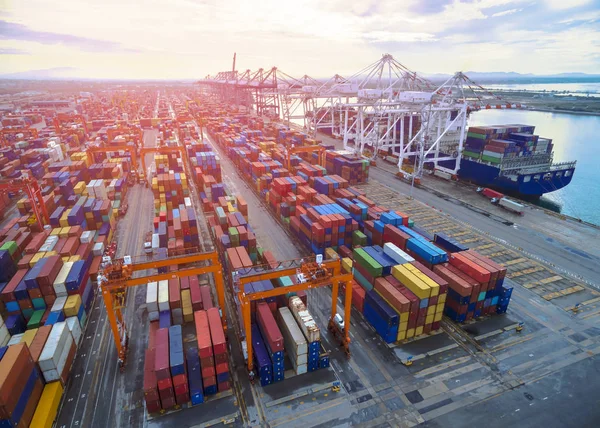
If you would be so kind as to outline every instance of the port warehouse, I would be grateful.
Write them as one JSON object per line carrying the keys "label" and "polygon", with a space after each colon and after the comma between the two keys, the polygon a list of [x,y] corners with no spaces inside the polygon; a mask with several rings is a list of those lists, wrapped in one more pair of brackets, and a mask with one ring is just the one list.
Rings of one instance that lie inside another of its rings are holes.
{"label": "port warehouse", "polygon": [[[290,171],[283,168],[283,152],[270,156],[276,145],[273,141],[261,142],[263,124],[256,122],[257,129],[243,130],[225,126],[230,117],[222,116],[207,125],[210,133],[224,146],[227,128],[241,130],[231,140],[230,154],[256,161],[249,169],[239,165],[274,210],[312,252],[334,258],[333,248],[340,250],[344,269],[353,272],[356,280],[351,283],[354,303],[373,325],[386,341],[393,342],[438,329],[449,283],[432,272],[433,262],[447,262],[447,254],[428,243],[427,237],[411,231],[408,217],[381,209],[350,185],[367,181],[368,163],[329,152],[325,159],[329,169],[294,156],[289,163],[298,175],[289,180]],[[26,231],[21,226],[28,218],[10,222],[3,232],[7,243],[3,245],[7,285],[2,292],[7,309],[5,345],[23,342],[26,328],[33,340],[43,341],[43,332],[49,331],[47,343],[57,342],[54,352],[61,366],[51,368],[67,375],[82,326],[94,295],[92,286],[101,258],[111,241],[120,201],[126,199],[128,162],[115,157],[102,164],[92,164],[86,153],[73,151],[70,158],[78,169],[73,180],[60,180],[71,174],[49,172],[41,178],[57,184],[58,198],[44,200],[52,229]],[[230,389],[222,323],[216,322],[209,291],[199,285],[196,277],[185,277],[180,281],[158,281],[148,286],[147,302],[151,321],[144,386],[149,413],[187,403],[198,404],[207,396]],[[298,374],[327,367],[327,356],[319,344],[319,329],[311,318],[300,294],[255,304],[253,329],[261,385],[283,380],[283,330],[294,370]],[[230,272],[264,263],[277,263],[269,252],[259,248],[244,214],[244,199],[229,196],[221,181],[217,157],[207,144],[189,144],[186,148],[195,165],[193,179],[198,183],[203,211],[215,211],[208,219],[217,245],[225,251],[225,265]],[[154,229],[158,238],[157,258],[167,250],[173,253],[199,245],[182,158],[171,156],[155,156],[155,175],[151,184],[155,199]],[[481,285],[452,274],[461,272],[448,264],[448,274],[466,296],[456,299],[454,318],[459,319],[481,315],[484,302],[486,314],[493,308],[491,294],[470,290]],[[199,352],[187,352],[184,364],[181,326],[193,321],[197,330]],[[313,144],[307,136],[274,128],[268,140]],[[297,278],[290,275],[268,284],[264,281],[249,283],[246,291],[293,285]],[[26,403],[39,401],[41,388],[22,391]],[[22,285],[25,290],[38,290],[43,298],[33,306],[35,292],[14,293]],[[464,250],[449,238],[438,234],[436,241]],[[505,311],[510,290],[503,289],[503,303],[498,311]],[[19,201],[19,209],[26,218],[29,201]],[[59,160],[52,167],[57,172],[71,163]],[[353,215],[329,197],[330,193],[352,210]],[[492,291],[502,284],[496,269]],[[72,208],[60,205],[58,199],[72,200]],[[58,159],[64,156],[55,143],[52,148]],[[425,264],[412,265],[412,253]],[[34,165],[32,174],[40,176],[40,165]],[[490,285],[491,273],[487,271],[485,289]],[[29,298],[32,308],[21,308]],[[88,178],[82,172],[85,167],[91,173]],[[366,221],[369,209],[374,220]],[[309,206],[312,220],[304,213]],[[402,285],[402,280],[420,296]],[[49,375],[43,378],[48,384],[53,378]],[[43,376],[44,366],[36,361]],[[41,334],[33,329],[46,327]]]}
{"label": "port warehouse", "polygon": [[[209,135],[225,152],[277,217],[310,253],[324,254],[327,261],[339,256],[344,270],[353,272],[352,303],[386,341],[394,342],[436,330],[434,318],[444,311],[457,321],[506,310],[511,291],[502,284],[505,269],[467,249],[442,233],[430,237],[404,214],[384,209],[371,202],[358,185],[368,177],[368,163],[329,152],[324,165],[315,165],[317,156],[292,157],[290,171],[279,146],[291,143],[311,146],[315,143],[300,133],[268,126],[258,120],[207,99],[202,105]],[[167,408],[190,402],[194,404],[229,389],[222,330],[216,322],[210,294],[192,277],[183,277],[179,280],[159,281],[147,288],[147,308],[155,302],[158,310],[150,311],[149,344],[146,354],[145,387],[149,413],[154,413],[158,401]],[[78,150],[70,153],[72,162],[80,162],[104,182],[75,178],[73,187],[59,185],[58,193],[67,199],[78,194],[74,208],[82,197],[93,195],[98,202],[89,204],[91,211],[73,209],[66,215],[60,204],[50,212],[50,224],[59,222],[43,240],[37,226],[30,226],[32,237],[42,244],[34,251],[21,251],[26,256],[11,257],[18,272],[27,275],[39,265],[40,271],[50,257],[54,264],[64,264],[81,262],[60,253],[48,255],[61,239],[79,238],[79,247],[85,244],[92,255],[89,276],[94,280],[101,256],[110,244],[120,201],[126,200],[128,161],[116,159],[106,160],[101,167],[79,159],[89,158]],[[234,271],[249,274],[252,267],[278,263],[268,251],[257,246],[242,195],[232,195],[221,182],[219,161],[209,143],[192,144],[184,139],[192,180],[196,183],[201,204],[216,245],[225,254],[222,261],[227,277],[227,293],[236,300],[236,283],[228,278]],[[283,349],[293,374],[304,374],[304,345],[307,349],[306,370],[326,368],[326,352],[316,346],[320,333],[314,322],[300,314],[305,293],[297,292],[298,296],[284,296],[254,304],[252,334],[257,340],[254,358],[262,385],[282,381],[281,360]],[[155,157],[155,176],[150,184],[154,194],[155,219],[153,226],[159,242],[155,256],[160,259],[164,253],[178,255],[199,244],[189,192],[188,180],[183,159],[170,155]],[[68,288],[62,312],[85,325],[85,304],[74,303],[75,311],[71,310],[74,293],[85,281],[84,294],[89,281],[84,277],[73,290]],[[45,300],[44,277],[35,273],[36,285],[29,289],[24,279],[12,283],[16,290],[22,280],[27,290],[40,290],[47,309],[37,309],[37,317],[62,311]],[[267,289],[294,285],[298,277],[290,276],[271,281],[251,282],[246,291],[258,292]],[[179,326],[196,329],[196,352],[183,351]],[[15,326],[19,317],[5,317],[11,340],[27,341]],[[28,220],[22,218],[4,232],[16,244],[25,231],[13,232]],[[64,328],[55,332],[64,353],[73,351]],[[27,217],[28,203],[24,201],[17,207]],[[28,405],[35,400],[35,389],[25,397]],[[20,305],[18,311],[24,319],[33,319]],[[52,288],[57,301],[64,295],[53,284]],[[12,256],[17,252],[13,243],[5,249]],[[50,390],[56,403],[57,390]],[[51,319],[49,325],[64,325]],[[68,374],[69,353],[64,368]]]}

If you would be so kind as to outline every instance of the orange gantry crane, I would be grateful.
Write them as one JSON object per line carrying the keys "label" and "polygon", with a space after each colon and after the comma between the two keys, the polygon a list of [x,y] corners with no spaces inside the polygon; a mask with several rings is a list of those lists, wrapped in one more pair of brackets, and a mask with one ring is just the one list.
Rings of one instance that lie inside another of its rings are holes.
{"label": "orange gantry crane", "polygon": [[[351,313],[352,289],[350,285],[352,274],[343,272],[341,263],[341,259],[329,260],[319,263],[313,258],[280,263],[280,265],[286,264],[292,267],[284,269],[267,270],[264,266],[265,271],[260,273],[254,273],[262,267],[254,267],[249,275],[244,275],[244,271],[238,270],[235,275],[235,282],[238,288],[238,298],[241,304],[243,321],[245,331],[248,354],[247,367],[251,374],[253,371],[253,345],[251,329],[251,302],[302,290],[312,289],[332,285],[332,308],[328,327],[336,336],[340,336],[342,346],[348,355],[350,342],[349,330]],[[296,275],[300,279],[299,283],[291,286],[275,288],[271,290],[246,294],[244,290],[246,284],[257,281],[267,280]],[[344,330],[340,331],[334,320],[337,310],[337,303],[339,287],[345,283],[344,316]]]}
{"label": "orange gantry crane", "polygon": [[15,136],[18,134],[23,134],[25,138],[34,139],[38,137],[38,129],[31,127],[12,127],[8,128],[4,128],[0,130],[0,147],[8,147],[12,141],[8,140],[7,136]]}
{"label": "orange gantry crane", "polygon": [[44,223],[50,225],[50,220],[49,215],[43,199],[42,193],[37,180],[29,178],[22,178],[24,179],[6,180],[0,181],[0,192],[4,191],[11,192],[23,190],[27,194],[31,202],[33,213],[40,229],[42,231]]}
{"label": "orange gantry crane", "polygon": [[291,155],[295,154],[306,153],[310,153],[317,152],[319,157],[318,161],[318,165],[325,168],[325,158],[326,150],[323,146],[315,145],[311,145],[309,146],[291,147],[286,149],[286,166],[289,171],[291,171]]}
{"label": "orange gantry crane", "polygon": [[[222,319],[224,330],[227,331],[223,275],[218,253],[214,251],[205,253],[199,253],[160,260],[148,260],[137,263],[133,263],[130,257],[104,262],[98,274],[98,280],[107,312],[109,321],[118,355],[118,359],[122,372],[125,366],[128,348],[128,333],[122,311],[125,307],[127,289],[145,283],[208,273],[213,273],[219,306],[222,312]],[[139,272],[150,269],[157,269],[171,266],[179,266],[176,271],[164,273],[154,273],[144,276],[133,277],[134,272]],[[209,262],[204,266],[193,265],[205,261]]]}
{"label": "orange gantry crane", "polygon": [[53,120],[56,133],[60,134],[62,131],[62,127],[63,123],[72,123],[81,124],[87,137],[88,133],[87,124],[83,115],[79,114],[58,113]]}
{"label": "orange gantry crane", "polygon": [[112,153],[116,152],[123,151],[129,152],[131,158],[132,164],[132,171],[137,169],[138,165],[137,156],[137,150],[135,146],[127,145],[112,145],[110,146],[100,146],[88,147],[87,150],[88,162],[94,163],[93,154],[96,153]]}

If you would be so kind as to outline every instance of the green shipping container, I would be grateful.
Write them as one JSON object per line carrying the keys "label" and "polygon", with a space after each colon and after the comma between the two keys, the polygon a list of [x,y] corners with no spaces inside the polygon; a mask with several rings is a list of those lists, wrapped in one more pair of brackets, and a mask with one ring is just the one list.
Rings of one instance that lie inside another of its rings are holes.
{"label": "green shipping container", "polygon": [[8,241],[0,247],[0,250],[4,250],[8,251],[11,256],[13,256],[17,250],[19,248],[18,247],[15,241]]}
{"label": "green shipping container", "polygon": [[467,135],[467,137],[471,137],[480,139],[485,140],[487,136],[483,134],[474,133],[472,132],[468,132]]}
{"label": "green shipping container", "polygon": [[361,248],[353,249],[353,257],[354,261],[367,271],[370,275],[374,277],[378,277],[382,276],[382,266],[378,263],[369,255]]}
{"label": "green shipping container", "polygon": [[484,161],[492,163],[499,164],[501,163],[502,159],[496,158],[491,156],[483,155],[481,159]]}
{"label": "green shipping container", "polygon": [[367,236],[363,233],[362,232],[357,230],[353,232],[352,237],[352,245],[355,246],[366,246],[367,244]]}
{"label": "green shipping container", "polygon": [[34,312],[33,313],[27,325],[27,329],[32,329],[40,327],[41,320],[43,316],[45,311],[43,310],[38,310]]}

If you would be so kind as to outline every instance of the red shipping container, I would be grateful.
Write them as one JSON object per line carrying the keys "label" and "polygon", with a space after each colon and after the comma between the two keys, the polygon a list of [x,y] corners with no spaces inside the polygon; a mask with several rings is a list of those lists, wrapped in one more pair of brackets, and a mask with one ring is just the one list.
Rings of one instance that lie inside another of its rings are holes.
{"label": "red shipping container", "polygon": [[460,253],[451,253],[449,256],[449,260],[450,264],[456,267],[467,274],[478,282],[481,283],[485,283],[489,282],[491,274],[485,269],[474,262],[470,260]]}
{"label": "red shipping container", "polygon": [[3,302],[15,301],[14,291],[19,284],[23,279],[27,273],[29,269],[20,269],[15,274],[7,284],[2,291],[0,295],[0,299]]}
{"label": "red shipping container", "polygon": [[192,308],[194,312],[199,311],[203,309],[203,302],[202,295],[197,276],[189,277],[189,283],[190,295],[192,304]]}
{"label": "red shipping container", "polygon": [[465,281],[460,275],[458,275],[450,269],[448,269],[452,266],[445,264],[434,266],[434,272],[436,273],[446,280],[448,281],[449,287],[463,297],[470,296],[472,291],[473,286]]}
{"label": "red shipping container", "polygon": [[216,376],[216,374],[215,367],[212,365],[208,365],[202,366],[201,364],[201,374],[203,378],[207,378]]}
{"label": "red shipping container", "polygon": [[144,377],[143,388],[144,394],[146,401],[155,401],[159,399],[158,390],[158,381],[155,374],[154,369],[154,349],[147,349],[145,353],[144,372]]}
{"label": "red shipping container", "polygon": [[[74,237],[69,237],[60,252],[60,255],[64,257],[71,256],[78,254],[78,250],[80,246],[80,242],[78,237],[72,236]],[[82,244],[85,245],[87,244]]]}
{"label": "red shipping container", "polygon": [[[229,366],[227,362],[221,362],[217,364],[215,370],[217,375],[220,374],[225,373],[229,371]],[[224,355],[226,354],[222,354],[220,355]]]}
{"label": "red shipping container", "polygon": [[46,258],[46,262],[42,268],[41,272],[37,277],[37,282],[40,288],[45,287],[52,287],[54,282],[63,265],[62,258],[57,255],[55,256],[51,256]]}
{"label": "red shipping container", "polygon": [[194,314],[194,318],[196,331],[199,355],[200,359],[214,356],[213,355],[213,350],[210,331],[209,325],[208,316],[206,311],[196,311]]}
{"label": "red shipping container", "polygon": [[226,382],[219,383],[218,386],[218,391],[221,392],[225,391],[230,389],[230,385],[229,381],[224,381]]}
{"label": "red shipping container", "polygon": [[158,381],[168,378],[170,379],[169,350],[169,343],[168,328],[163,328],[158,330],[157,331],[155,337],[155,361],[154,368]]}
{"label": "red shipping container", "polygon": [[62,382],[63,387],[66,387],[68,379],[69,374],[73,364],[76,354],[76,346],[74,341],[73,341],[66,360],[65,365],[61,374],[60,378],[61,384]]}
{"label": "red shipping container", "polygon": [[242,267],[247,268],[249,268],[253,266],[253,264],[249,256],[245,247],[237,247],[235,248],[240,259],[240,261],[242,265]]}
{"label": "red shipping container", "polygon": [[216,376],[212,376],[206,377],[203,376],[202,381],[203,385],[205,388],[209,386],[216,385]]}
{"label": "red shipping container", "polygon": [[31,260],[35,255],[35,253],[31,254],[24,254],[22,258],[18,261],[17,266],[18,269],[29,269]]}
{"label": "red shipping container", "polygon": [[189,281],[189,277],[184,277],[180,278],[180,289],[182,290],[186,290],[190,288]]}
{"label": "red shipping container", "polygon": [[210,291],[210,288],[207,286],[201,286],[200,289],[202,297],[202,305],[204,310],[206,310],[210,309],[214,307]]}
{"label": "red shipping container", "polygon": [[448,287],[448,282],[430,269],[429,269],[419,262],[416,261],[411,264],[423,273],[430,278],[439,285],[439,294],[442,294],[446,292]]}
{"label": "red shipping container", "polygon": [[363,311],[366,292],[356,281],[352,280],[351,285],[352,283],[352,303],[361,314]]}
{"label": "red shipping container", "polygon": [[53,251],[57,252],[59,255],[64,246],[67,241],[68,237],[63,237],[65,238],[59,238],[53,249]]}
{"label": "red shipping container", "polygon": [[243,268],[242,263],[239,255],[236,249],[237,248],[229,248],[226,250],[227,258],[231,271],[236,270]]}
{"label": "red shipping container", "polygon": [[174,392],[176,396],[184,394],[188,392],[189,392],[188,385],[188,380],[186,375],[184,374],[175,375],[172,379],[173,384]]}
{"label": "red shipping container", "polygon": [[[153,350],[156,346],[156,332],[158,331],[159,327],[159,323],[158,321],[157,321],[150,322],[149,327],[148,345],[148,349],[152,349]],[[152,361],[154,365],[154,353],[153,355]]]}
{"label": "red shipping container", "polygon": [[90,266],[89,273],[90,277],[94,283],[97,281],[97,276],[101,262],[102,262],[102,256],[98,256],[94,257]]}
{"label": "red shipping container", "polygon": [[181,293],[180,286],[178,278],[172,278],[168,280],[169,294],[169,305],[171,310],[181,308]]}
{"label": "red shipping container", "polygon": [[411,304],[409,300],[401,293],[395,288],[384,278],[377,278],[375,281],[374,288],[377,292],[387,300],[389,304],[400,313],[409,312]]}
{"label": "red shipping container", "polygon": [[266,303],[262,302],[256,305],[256,315],[257,321],[262,331],[264,340],[266,341],[271,352],[276,352],[284,350],[283,342],[283,338],[278,326],[269,307]]}
{"label": "red shipping container", "polygon": [[223,354],[227,352],[227,345],[219,312],[218,308],[212,308],[207,310],[207,314],[209,323],[211,339],[215,356],[218,354]]}
{"label": "red shipping container", "polygon": [[146,402],[146,406],[148,413],[152,414],[153,413],[158,413],[161,409],[161,403],[159,398],[158,400],[154,400],[152,401],[148,400],[144,401]]}

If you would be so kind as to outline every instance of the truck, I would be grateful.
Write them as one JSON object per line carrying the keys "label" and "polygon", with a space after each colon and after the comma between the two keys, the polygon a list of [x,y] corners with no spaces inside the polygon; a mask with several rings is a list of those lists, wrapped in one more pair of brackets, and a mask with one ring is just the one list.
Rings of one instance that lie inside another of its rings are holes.
{"label": "truck", "polygon": [[147,231],[144,237],[144,253],[150,256],[153,252],[152,243],[152,235],[153,235],[152,231]]}
{"label": "truck", "polygon": [[490,199],[494,199],[499,200],[505,196],[501,193],[489,188],[484,188],[478,187],[477,192],[485,196]]}
{"label": "truck", "polygon": [[524,215],[525,206],[515,201],[509,199],[505,197],[500,198],[496,200],[492,199],[492,203],[495,203],[501,207],[511,212],[515,213],[519,215]]}

